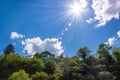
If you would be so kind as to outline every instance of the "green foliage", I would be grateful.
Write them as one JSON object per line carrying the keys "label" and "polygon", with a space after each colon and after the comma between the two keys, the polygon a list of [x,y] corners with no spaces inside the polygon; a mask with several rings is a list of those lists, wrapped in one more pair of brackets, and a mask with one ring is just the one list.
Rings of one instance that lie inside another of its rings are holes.
{"label": "green foliage", "polygon": [[42,59],[36,58],[27,58],[24,63],[24,68],[28,73],[33,74],[37,71],[40,71],[38,72],[43,71],[44,71],[45,67],[45,64]]}
{"label": "green foliage", "polygon": [[22,57],[17,54],[7,54],[4,58],[3,60],[7,66],[7,64],[13,65],[18,64],[18,61],[19,63],[23,61],[23,58],[20,58]]}
{"label": "green foliage", "polygon": [[33,79],[29,78],[29,74],[28,74],[23,70],[19,70],[19,72],[15,72],[11,74],[13,75],[10,75],[9,80],[31,80]]}
{"label": "green foliage", "polygon": [[49,80],[49,77],[47,73],[43,72],[37,72],[33,75],[32,76],[32,80]]}
{"label": "green foliage", "polygon": [[78,54],[76,55],[84,60],[90,55],[91,50],[87,47],[82,47],[84,48],[80,48],[77,53]]}
{"label": "green foliage", "polygon": [[58,68],[54,71],[53,78],[54,76],[54,80],[61,80],[61,79],[63,75],[62,76],[62,71]]}
{"label": "green foliage", "polygon": [[6,57],[3,57],[0,63],[0,74],[1,78],[8,78],[9,75],[14,72],[17,71],[22,68],[23,64],[22,66],[23,60],[23,58],[20,58],[22,57],[17,54],[8,54],[6,55],[4,56]]}
{"label": "green foliage", "polygon": [[40,58],[40,53],[36,53],[34,56],[34,57],[39,58]]}
{"label": "green foliage", "polygon": [[106,71],[101,71],[103,72],[99,72],[98,75],[98,79],[101,80],[113,80],[113,77],[110,72]]}
{"label": "green foliage", "polygon": [[119,48],[115,48],[113,51],[113,54],[116,60],[119,61],[120,61],[120,46]]}
{"label": "green foliage", "polygon": [[[4,54],[0,55],[0,80],[39,80],[120,80],[120,47],[113,49],[112,56],[110,52],[110,51],[112,47],[108,45],[104,44],[100,44],[98,49],[97,52],[98,56],[91,55],[90,53],[91,51],[86,47],[80,48],[78,51],[77,55],[70,58],[71,57],[64,57],[60,56],[56,57],[50,53],[46,51],[40,54],[38,53],[35,54],[33,58],[31,57],[32,58],[26,57],[28,58],[23,58],[19,55],[14,53],[14,48],[6,47],[6,54]],[[30,74],[31,78],[29,78],[29,76]]]}
{"label": "green foliage", "polygon": [[89,74],[88,74],[84,76],[82,80],[89,80],[87,79],[91,80],[95,80],[95,77],[93,75]]}
{"label": "green foliage", "polygon": [[0,61],[4,59],[3,58],[6,56],[3,54],[1,55],[0,56]]}
{"label": "green foliage", "polygon": [[54,60],[47,60],[45,64],[46,68],[45,71],[49,74],[53,74],[55,70],[56,66],[56,61]]}
{"label": "green foliage", "polygon": [[106,44],[100,44],[97,52],[99,58],[101,58],[106,57],[110,55],[109,52],[110,49],[111,51],[112,47]]}

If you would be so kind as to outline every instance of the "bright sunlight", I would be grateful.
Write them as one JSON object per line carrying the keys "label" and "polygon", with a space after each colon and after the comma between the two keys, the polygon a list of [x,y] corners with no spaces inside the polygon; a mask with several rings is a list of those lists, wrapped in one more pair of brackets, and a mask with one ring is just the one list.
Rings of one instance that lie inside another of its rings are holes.
{"label": "bright sunlight", "polygon": [[70,6],[70,13],[72,13],[74,15],[79,16],[80,14],[83,10],[79,3],[75,2],[71,5]]}
{"label": "bright sunlight", "polygon": [[85,11],[86,6],[87,8],[87,4],[86,0],[77,0],[73,1],[73,2],[68,4],[67,7],[68,5],[68,12],[70,16],[71,14],[74,18],[81,17],[82,13],[83,15]]}

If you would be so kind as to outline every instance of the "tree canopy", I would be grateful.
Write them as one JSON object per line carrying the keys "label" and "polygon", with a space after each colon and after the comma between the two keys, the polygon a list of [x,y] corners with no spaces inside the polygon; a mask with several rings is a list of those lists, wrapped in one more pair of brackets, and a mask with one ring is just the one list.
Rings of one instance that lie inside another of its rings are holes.
{"label": "tree canopy", "polygon": [[[65,57],[62,55],[56,57],[47,51],[41,53],[37,53],[32,57],[25,57],[18,54],[14,53],[14,46],[12,45],[8,45],[5,49],[5,53],[0,55],[0,80],[120,80],[120,47],[113,48],[110,46],[106,44],[100,44],[97,51],[96,52],[97,56],[94,56],[90,49],[87,47],[83,47],[79,48],[76,55],[69,57]],[[113,51],[110,51],[111,50]]]}

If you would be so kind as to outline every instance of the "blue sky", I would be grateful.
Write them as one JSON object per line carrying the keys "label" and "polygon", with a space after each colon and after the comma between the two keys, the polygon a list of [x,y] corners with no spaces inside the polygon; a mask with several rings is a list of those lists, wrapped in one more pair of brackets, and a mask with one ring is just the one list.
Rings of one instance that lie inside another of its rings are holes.
{"label": "blue sky", "polygon": [[[67,56],[72,56],[76,54],[78,49],[85,46],[89,47],[93,52],[92,51],[93,55],[97,49],[99,44],[104,43],[106,43],[113,46],[114,47],[120,46],[120,15],[119,17],[120,9],[120,1],[118,0],[112,1],[114,0],[88,0],[90,1],[84,0],[0,0],[0,54],[2,54],[4,49],[8,44],[12,43],[15,47],[15,51],[23,55],[26,53],[30,55],[34,55],[35,52],[41,52],[47,50],[53,53],[58,55],[62,53],[63,54]],[[78,5],[80,8],[76,9],[76,5]]]}

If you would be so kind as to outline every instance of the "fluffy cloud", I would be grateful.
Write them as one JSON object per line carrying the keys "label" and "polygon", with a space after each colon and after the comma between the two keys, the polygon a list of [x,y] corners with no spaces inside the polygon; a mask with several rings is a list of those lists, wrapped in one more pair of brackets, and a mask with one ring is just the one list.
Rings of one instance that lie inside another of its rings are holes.
{"label": "fluffy cloud", "polygon": [[92,5],[92,7],[94,11],[95,16],[94,16],[93,20],[94,20],[98,21],[98,25],[97,23],[96,27],[100,27],[105,25],[106,23],[114,18],[117,19],[119,19],[120,7],[120,0],[93,0]]}
{"label": "fluffy cloud", "polygon": [[115,43],[117,39],[114,37],[111,38],[110,39],[109,37],[108,42],[105,42],[111,46]]}
{"label": "fluffy cloud", "polygon": [[37,38],[33,38],[31,39],[29,38],[23,41],[22,40],[22,45],[24,45],[24,51],[27,51],[28,55],[33,55],[37,52],[41,52],[48,51],[56,55],[59,55],[64,52],[63,48],[62,47],[62,42],[60,41],[56,38],[52,38],[50,39],[48,38],[44,40],[40,40],[42,39],[39,37],[35,37]]}
{"label": "fluffy cloud", "polygon": [[120,39],[120,31],[119,32],[118,30],[117,35]]}
{"label": "fluffy cloud", "polygon": [[16,32],[11,32],[11,34],[10,38],[13,39],[17,39],[25,37],[25,36]]}

